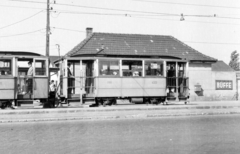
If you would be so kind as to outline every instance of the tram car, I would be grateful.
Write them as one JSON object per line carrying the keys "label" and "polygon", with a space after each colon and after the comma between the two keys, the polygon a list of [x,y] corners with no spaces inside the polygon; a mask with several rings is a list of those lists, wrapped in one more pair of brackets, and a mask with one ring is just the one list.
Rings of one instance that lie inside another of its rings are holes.
{"label": "tram car", "polygon": [[94,106],[110,104],[116,104],[118,99],[128,99],[130,102],[134,99],[141,98],[143,102],[148,104],[151,103],[159,104],[160,103],[167,104],[171,101],[183,101],[185,104],[188,103],[189,92],[188,83],[188,61],[175,58],[169,59],[133,57],[66,57],[60,61],[56,62],[56,65],[60,68],[59,79],[61,82],[59,93],[68,103],[75,100],[79,100],[79,104],[83,105],[87,99],[94,99],[95,103],[90,106]]}
{"label": "tram car", "polygon": [[30,52],[11,52],[5,51],[7,52],[0,51],[0,102],[2,103],[6,102],[10,102],[14,106],[21,106],[28,105],[33,106],[33,102],[38,102],[47,103],[48,96],[49,80],[49,69],[48,65],[49,63],[48,58],[39,54]]}

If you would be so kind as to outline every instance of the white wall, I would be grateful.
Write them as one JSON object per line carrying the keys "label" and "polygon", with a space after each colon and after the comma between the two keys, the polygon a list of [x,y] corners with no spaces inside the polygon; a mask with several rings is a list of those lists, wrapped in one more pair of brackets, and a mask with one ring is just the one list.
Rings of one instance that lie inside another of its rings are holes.
{"label": "white wall", "polygon": [[[236,94],[236,73],[234,72],[226,72],[212,71],[211,64],[196,64],[190,63],[189,66],[189,80],[190,96],[190,100],[193,101],[207,101],[226,100],[233,100],[235,99],[234,95]],[[216,90],[216,80],[231,80],[233,84],[233,90]],[[197,84],[201,85],[202,89],[202,93],[197,93],[193,90],[196,88],[194,88],[196,84]]]}

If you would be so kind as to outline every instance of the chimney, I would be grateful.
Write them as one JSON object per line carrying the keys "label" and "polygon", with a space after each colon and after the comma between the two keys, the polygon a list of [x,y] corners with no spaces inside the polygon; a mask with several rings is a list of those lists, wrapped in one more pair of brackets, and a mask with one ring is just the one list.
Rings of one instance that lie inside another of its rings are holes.
{"label": "chimney", "polygon": [[86,37],[90,37],[88,36],[91,35],[93,30],[93,28],[88,28],[90,27],[86,28]]}

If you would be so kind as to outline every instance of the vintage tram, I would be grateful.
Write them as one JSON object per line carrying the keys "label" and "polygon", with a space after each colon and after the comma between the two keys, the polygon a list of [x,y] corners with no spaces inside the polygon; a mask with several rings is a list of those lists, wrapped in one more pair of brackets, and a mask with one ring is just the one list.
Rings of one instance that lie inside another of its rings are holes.
{"label": "vintage tram", "polygon": [[30,52],[8,52],[10,51],[5,52],[1,51],[0,54],[0,73],[1,71],[0,78],[0,102],[11,102],[15,106],[21,106],[28,105],[32,106],[34,101],[42,102],[43,103],[47,103],[48,96],[49,76],[49,68],[48,66],[49,62],[48,58],[39,54]]}
{"label": "vintage tram", "polygon": [[95,99],[95,106],[102,104],[116,104],[118,99],[128,99],[131,103],[132,99],[141,98],[144,103],[154,103],[158,104],[160,103],[167,104],[171,101],[182,101],[186,104],[188,101],[189,94],[188,81],[188,61],[173,57],[169,58],[147,57],[148,58],[138,57],[110,57],[93,56],[89,57],[66,57],[63,59],[56,62],[56,64],[60,69],[59,74],[60,85],[59,94],[68,102],[79,100],[79,105],[83,105],[87,99]]}

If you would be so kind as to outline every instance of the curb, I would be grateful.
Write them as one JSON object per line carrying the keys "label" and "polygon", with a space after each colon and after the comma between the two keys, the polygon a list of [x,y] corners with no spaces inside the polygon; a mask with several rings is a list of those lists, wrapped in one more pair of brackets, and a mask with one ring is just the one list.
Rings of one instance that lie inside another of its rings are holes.
{"label": "curb", "polygon": [[180,107],[175,107],[157,106],[159,107],[153,106],[145,106],[141,108],[106,108],[83,108],[62,108],[44,109],[33,109],[17,110],[19,109],[13,110],[2,110],[2,113],[0,110],[0,115],[11,115],[38,114],[42,114],[61,113],[68,113],[87,112],[104,112],[123,111],[135,111],[142,110],[140,111],[153,110],[177,110],[196,109],[240,109],[240,106],[198,106],[190,107],[192,106]]}
{"label": "curb", "polygon": [[113,116],[109,116],[91,117],[76,117],[58,118],[52,118],[34,119],[29,119],[11,120],[0,120],[0,124],[5,123],[13,123],[30,122],[42,122],[61,121],[65,121],[82,120],[80,121],[89,120],[114,120],[127,119],[131,119],[150,118],[162,118],[166,117],[189,116],[206,116],[213,115],[211,116],[217,115],[221,115],[240,114],[240,111],[226,111],[216,112],[212,111],[214,112],[204,112],[186,113],[168,114],[146,114],[148,115],[141,114],[135,115]]}

